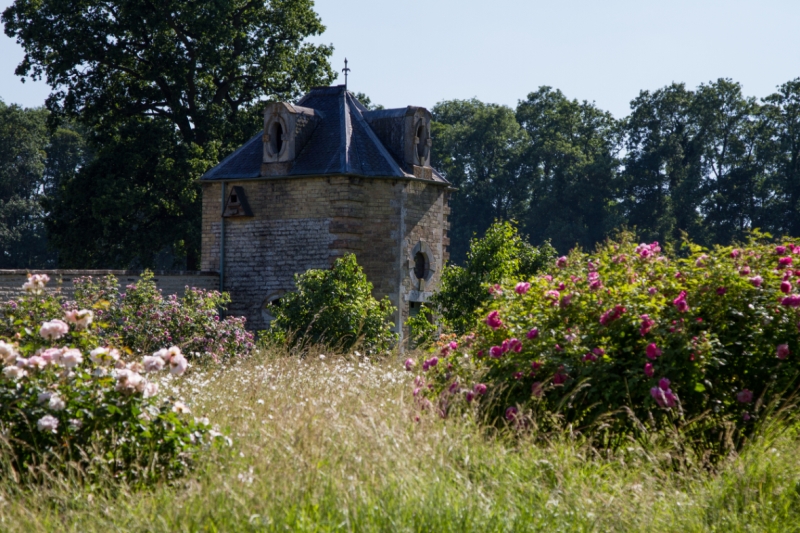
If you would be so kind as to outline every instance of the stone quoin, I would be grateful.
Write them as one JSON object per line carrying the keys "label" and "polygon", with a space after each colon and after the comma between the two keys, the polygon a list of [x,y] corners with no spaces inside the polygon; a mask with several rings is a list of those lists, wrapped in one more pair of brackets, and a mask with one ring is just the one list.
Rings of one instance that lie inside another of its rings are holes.
{"label": "stone quoin", "polygon": [[249,329],[266,329],[272,317],[270,308],[294,287],[294,275],[310,269],[329,269],[336,258],[353,252],[373,286],[376,299],[387,295],[397,310],[393,319],[402,344],[404,321],[416,312],[439,282],[441,270],[448,258],[448,200],[452,187],[430,164],[430,111],[420,107],[368,111],[344,86],[315,88],[296,103],[269,103],[264,113],[264,130],[202,177],[202,270],[219,272],[221,289],[231,293],[230,314],[247,316]]}

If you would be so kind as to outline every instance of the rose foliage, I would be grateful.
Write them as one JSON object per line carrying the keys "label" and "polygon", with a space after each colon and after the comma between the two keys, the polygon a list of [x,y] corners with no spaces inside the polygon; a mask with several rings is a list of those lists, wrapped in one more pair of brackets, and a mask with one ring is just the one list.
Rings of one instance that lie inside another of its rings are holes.
{"label": "rose foliage", "polygon": [[414,391],[422,404],[438,407],[442,415],[471,406],[492,420],[522,424],[525,420],[545,424],[555,416],[575,428],[585,428],[602,421],[604,428],[652,427],[667,422],[686,428],[701,426],[704,437],[733,439],[795,392],[800,364],[800,246],[794,243],[768,244],[757,234],[742,248],[717,247],[709,251],[686,242],[682,259],[665,255],[657,243],[637,245],[629,234],[622,234],[618,242],[608,241],[591,254],[574,251],[558,260],[551,272],[492,289],[493,298],[473,332],[459,338],[443,339],[435,353],[420,361],[406,360],[408,370],[422,369]]}
{"label": "rose foliage", "polygon": [[[100,326],[97,332],[106,343],[127,348],[136,353],[149,353],[163,346],[178,345],[189,358],[211,359],[216,362],[232,356],[246,357],[254,350],[253,334],[245,330],[245,317],[227,317],[221,320],[219,312],[231,300],[226,293],[187,287],[183,296],[171,295],[164,297],[156,286],[152,272],[146,271],[137,282],[126,286],[124,292],[119,291],[116,277],[111,275],[94,280],[91,276],[74,279],[76,302],[65,302],[61,305],[67,309],[88,309],[93,311]],[[19,315],[19,310],[11,314]]]}
{"label": "rose foliage", "polygon": [[[186,372],[189,363],[178,347],[163,348],[145,357],[126,358],[124,352],[105,342],[99,334],[102,330],[91,310],[63,310],[55,298],[44,293],[47,276],[34,275],[25,285],[28,294],[9,306],[26,312],[5,314],[4,332],[0,337],[0,446],[4,459],[0,463],[4,473],[21,479],[34,475],[44,466],[57,470],[76,467],[81,474],[95,477],[110,475],[139,483],[174,477],[185,471],[200,448],[211,443],[216,434],[206,421],[191,418],[187,407],[180,401],[159,395],[159,384]],[[13,335],[6,335],[10,326],[16,330]]]}

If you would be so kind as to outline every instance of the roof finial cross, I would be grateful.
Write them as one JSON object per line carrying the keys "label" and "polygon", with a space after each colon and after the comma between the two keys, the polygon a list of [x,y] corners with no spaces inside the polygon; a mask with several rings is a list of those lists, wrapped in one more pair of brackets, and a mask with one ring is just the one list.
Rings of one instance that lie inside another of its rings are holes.
{"label": "roof finial cross", "polygon": [[347,58],[346,57],[344,61],[345,65],[345,68],[341,71],[344,72],[345,78],[345,88],[347,91],[347,81],[348,73],[352,70],[347,67],[348,62]]}

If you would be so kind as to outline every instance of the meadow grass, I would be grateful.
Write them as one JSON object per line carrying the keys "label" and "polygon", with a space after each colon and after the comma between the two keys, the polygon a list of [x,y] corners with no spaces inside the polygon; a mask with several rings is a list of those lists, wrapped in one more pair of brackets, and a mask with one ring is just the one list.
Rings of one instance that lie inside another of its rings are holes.
{"label": "meadow grass", "polygon": [[223,531],[421,531],[450,532],[479,531],[800,531],[800,434],[780,423],[766,429],[762,437],[712,471],[689,460],[677,469],[674,450],[667,445],[633,443],[616,452],[602,452],[566,437],[534,442],[531,438],[487,433],[468,418],[442,420],[434,414],[417,411],[411,393],[413,376],[403,371],[397,359],[370,362],[341,356],[294,358],[264,351],[248,361],[193,370],[182,378],[164,380],[162,390],[186,401],[197,416],[205,415],[231,437],[231,445],[207,451],[189,476],[148,490],[134,490],[111,480],[87,486],[66,478],[53,478],[39,486],[20,487],[11,479],[0,480],[0,530],[12,532],[63,531]]}

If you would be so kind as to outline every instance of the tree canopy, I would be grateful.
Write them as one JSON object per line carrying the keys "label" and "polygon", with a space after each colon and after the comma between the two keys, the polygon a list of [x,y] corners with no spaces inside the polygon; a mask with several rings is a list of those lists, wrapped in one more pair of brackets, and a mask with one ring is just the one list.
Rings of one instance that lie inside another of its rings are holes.
{"label": "tree canopy", "polygon": [[[20,76],[46,80],[53,90],[46,103],[54,122],[69,117],[87,127],[98,158],[62,184],[49,203],[53,213],[47,224],[58,248],[64,251],[62,266],[125,266],[137,262],[152,267],[159,254],[179,258],[182,254],[189,267],[196,267],[199,248],[198,232],[185,232],[183,226],[199,225],[199,191],[196,181],[200,174],[259,130],[261,108],[265,100],[291,100],[312,86],[327,83],[334,77],[328,62],[332,46],[310,44],[304,40],[325,30],[310,0],[210,0],[153,2],[149,0],[85,0],[78,3],[65,0],[15,1],[2,15],[6,35],[16,38],[26,54],[15,72]],[[96,241],[85,235],[86,227],[93,227]],[[178,219],[186,222],[176,228],[172,222]]]}

